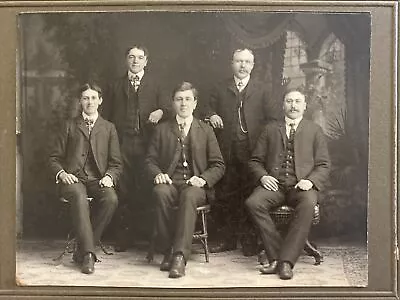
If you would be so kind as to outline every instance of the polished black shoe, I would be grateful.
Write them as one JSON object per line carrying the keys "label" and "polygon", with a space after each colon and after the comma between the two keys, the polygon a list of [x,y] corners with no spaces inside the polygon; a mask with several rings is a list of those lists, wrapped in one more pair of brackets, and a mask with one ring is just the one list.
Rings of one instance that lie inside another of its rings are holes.
{"label": "polished black shoe", "polygon": [[163,271],[170,271],[171,267],[172,257],[172,253],[170,252],[166,254],[165,253],[163,259],[160,265],[160,270]]}
{"label": "polished black shoe", "polygon": [[83,258],[83,260],[81,268],[81,272],[86,274],[90,274],[94,273],[94,264],[96,260],[96,258],[94,254],[89,252]]}
{"label": "polished black shoe", "polygon": [[218,253],[228,251],[236,250],[237,248],[237,244],[236,240],[226,240],[213,247],[210,247],[210,252],[213,253]]}
{"label": "polished black shoe", "polygon": [[293,275],[292,267],[290,263],[285,261],[280,263],[278,268],[278,272],[280,279],[286,280],[291,279],[292,279]]}
{"label": "polished black shoe", "polygon": [[184,258],[182,254],[178,254],[173,257],[170,270],[169,273],[169,278],[179,278],[185,276],[185,267],[186,263]]}
{"label": "polished black shoe", "polygon": [[276,274],[278,269],[278,262],[279,261],[275,260],[268,265],[261,268],[260,267],[260,272],[263,274]]}

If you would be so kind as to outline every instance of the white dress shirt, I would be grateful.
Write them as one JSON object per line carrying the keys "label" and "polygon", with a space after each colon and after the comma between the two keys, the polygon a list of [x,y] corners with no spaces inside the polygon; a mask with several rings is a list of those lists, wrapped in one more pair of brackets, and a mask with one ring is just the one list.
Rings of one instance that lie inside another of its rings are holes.
{"label": "white dress shirt", "polygon": [[294,124],[294,130],[296,131],[299,124],[303,117],[302,117],[295,119],[291,119],[287,117],[285,117],[286,130],[286,134],[289,139],[290,133],[290,128],[291,130],[290,124]]}

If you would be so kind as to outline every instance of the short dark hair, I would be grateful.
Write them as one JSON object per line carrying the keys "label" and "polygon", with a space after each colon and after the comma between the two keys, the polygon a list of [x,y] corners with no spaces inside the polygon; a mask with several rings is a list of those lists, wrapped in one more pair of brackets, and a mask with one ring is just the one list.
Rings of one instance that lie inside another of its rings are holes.
{"label": "short dark hair", "polygon": [[192,83],[183,81],[184,82],[180,82],[182,83],[177,84],[173,90],[172,95],[172,99],[174,99],[175,94],[180,91],[182,91],[191,90],[193,94],[195,100],[197,100],[198,95],[198,91],[197,90],[193,85]]}
{"label": "short dark hair", "polygon": [[306,101],[307,99],[306,90],[304,86],[292,86],[294,87],[289,87],[284,89],[283,92],[282,100],[284,100],[287,94],[291,93],[292,92],[298,92],[304,95]]}
{"label": "short dark hair", "polygon": [[100,99],[102,95],[102,91],[100,87],[96,83],[92,82],[87,82],[82,85],[79,90],[79,97],[81,97],[83,92],[87,90],[91,89],[98,92],[99,97]]}
{"label": "short dark hair", "polygon": [[148,49],[144,46],[140,44],[136,44],[134,45],[133,45],[127,48],[125,52],[125,56],[127,56],[131,50],[135,48],[143,51],[145,56],[146,56],[147,59],[149,57],[149,53]]}

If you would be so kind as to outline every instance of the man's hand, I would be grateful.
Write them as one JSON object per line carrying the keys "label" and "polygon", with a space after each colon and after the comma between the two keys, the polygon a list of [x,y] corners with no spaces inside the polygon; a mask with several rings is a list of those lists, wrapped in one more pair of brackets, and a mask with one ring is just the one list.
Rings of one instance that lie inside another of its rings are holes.
{"label": "man's hand", "polygon": [[156,176],[154,179],[154,183],[157,184],[172,184],[172,181],[168,174],[161,173],[157,175]]}
{"label": "man's hand", "polygon": [[206,181],[202,178],[197,176],[193,176],[188,180],[185,182],[189,185],[191,185],[197,187],[203,187],[206,183]]}
{"label": "man's hand", "polygon": [[295,188],[299,188],[301,190],[306,191],[310,190],[313,186],[313,184],[310,180],[306,180],[302,179],[295,185]]}
{"label": "man's hand", "polygon": [[77,177],[75,175],[68,173],[64,171],[60,173],[58,177],[60,181],[64,184],[70,184],[77,183],[79,181]]}
{"label": "man's hand", "polygon": [[279,182],[275,177],[267,175],[265,175],[261,177],[260,181],[262,186],[266,189],[270,191],[278,191],[278,184]]}
{"label": "man's hand", "polygon": [[210,117],[210,122],[213,128],[220,128],[222,129],[224,125],[223,126],[223,122],[221,118],[221,117],[215,114]]}
{"label": "man's hand", "polygon": [[99,182],[99,184],[101,187],[105,187],[109,188],[113,186],[113,181],[110,176],[106,176],[108,175],[104,176]]}
{"label": "man's hand", "polygon": [[157,124],[159,122],[163,115],[163,111],[161,109],[157,109],[159,110],[156,110],[150,113],[149,118],[148,117],[149,122],[153,124]]}

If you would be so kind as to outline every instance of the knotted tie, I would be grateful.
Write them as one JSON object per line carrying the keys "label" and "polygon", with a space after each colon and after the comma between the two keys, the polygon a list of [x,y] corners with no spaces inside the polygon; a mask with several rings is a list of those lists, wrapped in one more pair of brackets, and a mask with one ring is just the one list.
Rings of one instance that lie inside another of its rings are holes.
{"label": "knotted tie", "polygon": [[137,75],[130,77],[130,81],[135,90],[136,92],[140,84],[140,79],[138,75]]}
{"label": "knotted tie", "polygon": [[89,118],[85,118],[84,120],[85,124],[88,129],[89,133],[90,134],[93,128],[94,124],[94,120],[93,120]]}
{"label": "knotted tie", "polygon": [[[180,136],[181,134],[180,140],[182,148],[182,153],[183,167],[186,168],[188,167],[188,164],[185,152],[185,146],[184,141],[186,137],[186,131],[185,133],[186,123],[184,122],[180,124],[179,123]],[[184,179],[186,179],[186,174],[184,171]]]}
{"label": "knotted tie", "polygon": [[183,141],[186,137],[186,131],[185,133],[186,123],[184,122],[179,124],[179,128],[181,136],[182,141],[183,143]]}
{"label": "knotted tie", "polygon": [[291,123],[290,125],[289,123],[290,129],[289,136],[289,140],[292,141],[294,140],[295,130],[295,123]]}
{"label": "knotted tie", "polygon": [[240,93],[242,90],[244,85],[242,81],[241,80],[237,83],[237,87]]}

